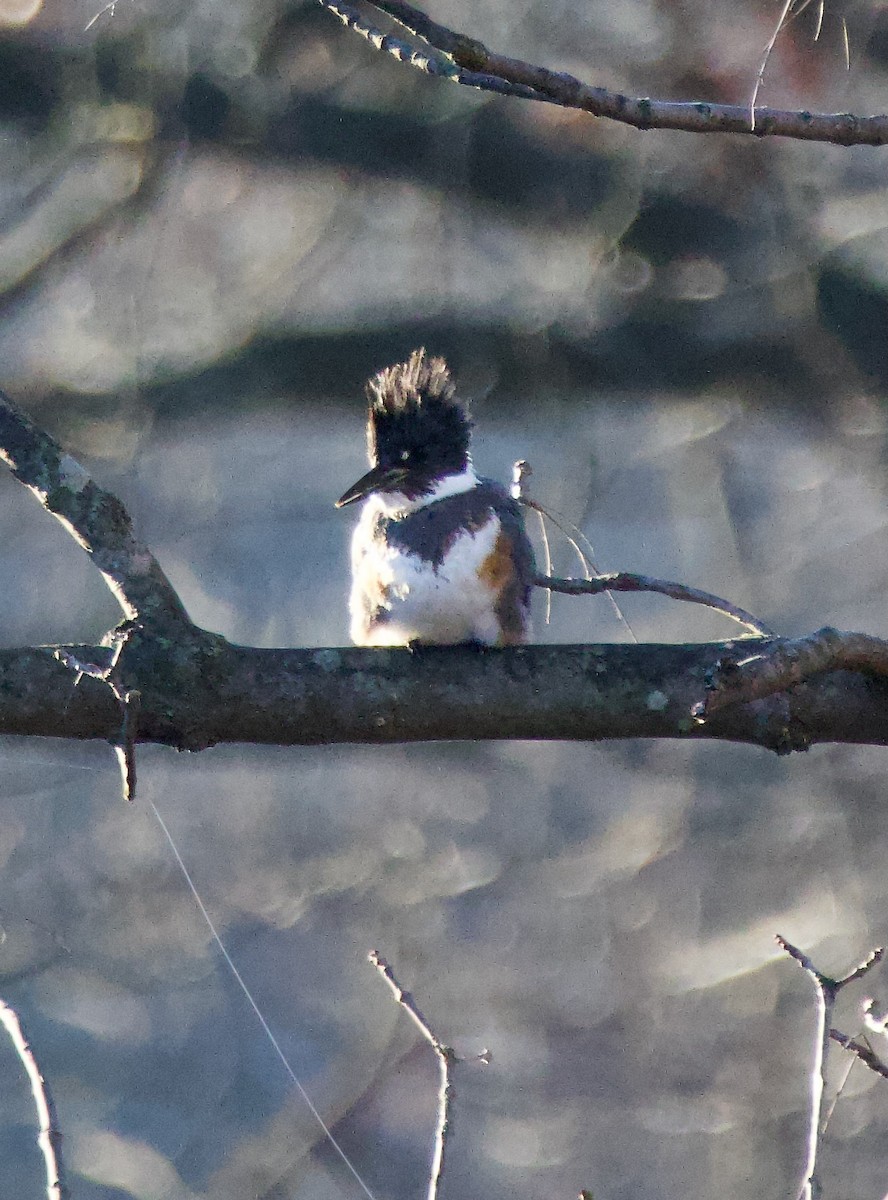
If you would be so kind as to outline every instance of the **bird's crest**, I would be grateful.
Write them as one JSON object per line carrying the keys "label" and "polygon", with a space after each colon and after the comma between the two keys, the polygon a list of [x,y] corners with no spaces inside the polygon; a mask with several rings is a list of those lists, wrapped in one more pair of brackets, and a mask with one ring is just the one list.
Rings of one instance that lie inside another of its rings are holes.
{"label": "bird's crest", "polygon": [[455,386],[445,360],[439,357],[430,358],[423,347],[414,351],[406,362],[393,365],[379,372],[368,381],[366,390],[372,413],[393,415],[413,408],[434,407],[440,404],[463,408],[455,396]]}

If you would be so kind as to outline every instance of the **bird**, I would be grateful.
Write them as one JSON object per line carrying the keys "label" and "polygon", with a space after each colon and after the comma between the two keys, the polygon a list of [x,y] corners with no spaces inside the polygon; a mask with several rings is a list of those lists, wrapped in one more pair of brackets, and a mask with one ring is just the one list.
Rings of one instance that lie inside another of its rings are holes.
{"label": "bird", "polygon": [[472,643],[482,647],[520,645],[530,641],[534,558],[519,502],[501,484],[475,474],[470,451],[471,421],[444,360],[417,348],[406,361],[382,370],[366,383],[369,470],[336,501],[337,508],[364,501],[351,546],[350,638],[358,646],[427,646]]}

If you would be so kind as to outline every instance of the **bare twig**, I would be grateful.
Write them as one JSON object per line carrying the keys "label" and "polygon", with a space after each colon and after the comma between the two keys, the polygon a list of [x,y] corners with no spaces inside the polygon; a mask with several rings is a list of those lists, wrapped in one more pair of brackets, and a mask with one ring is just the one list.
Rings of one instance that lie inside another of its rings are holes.
{"label": "bare twig", "polygon": [[756,104],[759,92],[763,83],[765,71],[778,37],[787,20],[789,14],[796,0],[785,0],[784,4],[771,36],[765,48],[754,85],[750,101],[750,126],[754,132],[756,120]]}
{"label": "bare twig", "polygon": [[817,12],[817,17],[813,39],[816,43],[819,40],[822,30],[825,11],[825,0],[819,0]]}
{"label": "bare twig", "polygon": [[[540,508],[531,502],[528,495],[527,483],[533,473],[533,468],[527,460],[522,459],[514,462],[510,492],[513,498],[533,509],[537,517],[539,530],[543,548],[545,572],[548,576],[552,574],[553,564],[550,545],[544,516]],[[545,625],[550,625],[552,606],[552,592],[548,590],[546,596]],[[587,579],[590,574],[586,573]]]}
{"label": "bare twig", "polygon": [[439,1066],[439,1085],[438,1114],[429,1179],[428,1200],[436,1200],[438,1190],[444,1171],[447,1142],[452,1130],[451,1106],[455,1097],[450,1068],[455,1059],[455,1053],[452,1048],[441,1043],[418,1008],[411,994],[402,989],[387,962],[374,950],[367,956],[388,984],[399,1004],[406,1011],[435,1053]]}
{"label": "bare twig", "polygon": [[859,1060],[871,1070],[882,1077],[888,1080],[888,1066],[884,1063],[870,1046],[835,1029],[830,1029],[830,1038],[838,1044],[855,1055]]}
{"label": "bare twig", "polygon": [[84,28],[83,32],[86,33],[96,24],[105,13],[110,13],[110,18],[114,17],[118,0],[110,0],[98,11],[97,11]]}
{"label": "bare twig", "polygon": [[360,10],[342,0],[321,0],[322,6],[339,18],[343,24],[366,39],[377,49],[432,75],[438,75],[458,80],[459,70],[451,61],[431,56],[417,47],[390,34],[386,34],[365,19]]}
{"label": "bare twig", "polygon": [[[785,26],[802,15],[814,0],[803,0],[796,6],[796,0],[786,0],[771,36],[765,48],[754,85],[750,103],[750,117],[754,128],[756,117],[756,106],[757,98],[763,83],[765,71],[778,37]],[[818,0],[815,25],[812,40],[818,42],[822,32],[825,9],[825,0]],[[843,53],[846,69],[850,71],[850,44],[846,17],[842,16],[841,21],[843,40]]]}
{"label": "bare twig", "polygon": [[[585,548],[585,550],[579,545],[565,532],[577,552],[583,560],[586,567],[586,577],[600,576],[602,572],[595,561],[595,552],[588,538],[580,528],[571,523],[571,528]],[[625,626],[631,641],[637,644],[639,641],[630,623],[615,599],[611,591],[606,591],[608,600],[618,620]],[[558,527],[563,530],[563,525],[559,524],[559,520],[567,520],[556,510],[547,509],[547,516],[554,521]],[[591,567],[591,572],[587,569]],[[546,573],[551,574],[551,570]]]}
{"label": "bare twig", "polygon": [[568,579],[537,575],[534,580],[535,585],[568,595],[590,594],[595,595],[604,592],[651,592],[665,595],[673,599],[702,605],[713,609],[738,622],[760,637],[771,638],[776,636],[772,630],[757,618],[730,602],[709,593],[685,585],[641,575],[620,572],[597,576],[589,580]]}
{"label": "bare twig", "polygon": [[[577,556],[584,577],[587,581],[602,574],[594,560],[594,550],[583,532],[562,515],[535,501],[528,493],[527,482],[534,472],[527,460],[518,460],[513,465],[513,478],[511,493],[514,498],[537,514],[545,553],[546,577],[552,577],[552,563],[545,521],[550,520],[563,535]],[[638,640],[628,620],[610,591],[606,589],[605,594],[619,622],[623,624],[633,642],[637,644]],[[550,622],[552,589],[547,589],[546,625]],[[588,556],[581,547],[577,539],[581,539],[588,549]]]}
{"label": "bare twig", "polygon": [[[447,1142],[453,1130],[452,1106],[456,1095],[451,1076],[451,1065],[462,1061],[451,1047],[443,1044],[432,1030],[429,1023],[420,1011],[412,994],[402,988],[386,960],[376,950],[369,952],[368,959],[377,969],[391,990],[398,1004],[403,1008],[434,1051],[439,1063],[439,1087],[438,1116],[427,1196],[427,1200],[436,1200],[444,1171]],[[489,1051],[477,1056],[478,1061],[490,1062]]]}
{"label": "bare twig", "polygon": [[888,114],[861,117],[848,113],[817,113],[755,107],[755,120],[751,119],[752,106],[719,104],[703,101],[681,102],[634,97],[586,84],[565,72],[559,72],[492,52],[483,43],[431,20],[417,8],[400,0],[375,0],[372,6],[399,22],[411,35],[422,39],[441,56],[436,57],[408,42],[384,33],[366,20],[359,9],[341,0],[319,0],[320,4],[380,49],[423,71],[471,87],[514,97],[555,104],[644,129],[668,129],[702,133],[739,133],[758,137],[775,136],[845,145],[881,145],[888,142]]}
{"label": "bare twig", "polygon": [[832,1035],[831,1020],[837,997],[842,988],[858,980],[883,959],[884,948],[877,948],[863,961],[841,978],[835,980],[821,972],[806,954],[778,934],[775,941],[802,967],[814,983],[817,1000],[817,1026],[814,1056],[810,1077],[810,1101],[807,1158],[799,1200],[816,1200],[821,1194],[821,1186],[817,1172],[818,1157],[823,1135],[825,1105],[826,1057]]}
{"label": "bare twig", "polygon": [[[850,1036],[831,1028],[829,1037],[851,1053],[846,1070],[838,1089],[823,1121],[824,1131],[856,1061],[860,1061],[871,1070],[883,1078],[888,1079],[888,1065],[877,1055],[868,1038],[864,1035],[863,1040]],[[877,1013],[874,999],[866,998],[862,1006],[864,1024],[868,1029],[884,1038],[888,1032],[888,1013]]]}
{"label": "bare twig", "polygon": [[702,721],[727,705],[750,702],[787,689],[825,672],[844,670],[862,671],[877,676],[888,676],[888,641],[864,634],[840,632],[828,626],[809,635],[794,639],[781,639],[748,656],[722,659],[707,684],[707,697],[696,706],[693,715]]}
{"label": "bare twig", "polygon": [[28,1076],[37,1112],[39,1132],[37,1141],[44,1158],[47,1200],[65,1200],[70,1194],[65,1182],[61,1148],[62,1136],[58,1126],[57,1116],[49,1087],[37,1063],[30,1043],[22,1027],[19,1017],[13,1008],[0,999],[0,1021],[5,1029]]}

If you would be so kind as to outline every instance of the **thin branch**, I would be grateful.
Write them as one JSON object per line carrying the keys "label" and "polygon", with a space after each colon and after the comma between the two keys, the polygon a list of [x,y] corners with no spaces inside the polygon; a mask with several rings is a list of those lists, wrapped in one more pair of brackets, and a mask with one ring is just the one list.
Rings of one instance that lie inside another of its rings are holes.
{"label": "thin branch", "polygon": [[589,580],[568,579],[537,575],[534,580],[534,585],[567,595],[598,594],[605,592],[651,592],[665,595],[675,600],[698,604],[711,608],[734,620],[762,638],[773,638],[777,635],[760,620],[728,601],[706,592],[680,584],[642,575],[619,572],[596,576]]}
{"label": "thin branch", "polygon": [[837,990],[860,979],[883,959],[885,952],[885,947],[877,947],[863,960],[835,983]]}
{"label": "thin branch", "polygon": [[864,634],[840,632],[829,626],[797,639],[785,639],[772,642],[756,653],[722,659],[707,684],[707,697],[696,706],[694,716],[704,721],[714,713],[730,705],[750,702],[787,689],[823,673],[842,670],[861,671],[876,676],[888,676],[888,641]]}
{"label": "thin branch", "polygon": [[804,969],[814,983],[817,1002],[817,1025],[814,1055],[810,1076],[810,1099],[807,1158],[799,1200],[816,1200],[823,1193],[816,1168],[823,1136],[825,1106],[826,1058],[831,1038],[831,1020],[839,992],[847,985],[858,980],[882,960],[885,951],[881,947],[873,950],[867,958],[839,979],[834,979],[821,972],[807,955],[778,934],[775,941]]}
{"label": "thin branch", "polygon": [[870,1046],[835,1029],[830,1029],[830,1038],[838,1044],[853,1054],[869,1069],[883,1078],[888,1079],[888,1066],[879,1057]]}
{"label": "thin branch", "polygon": [[[821,1126],[822,1135],[825,1134],[834,1113],[844,1093],[856,1061],[854,1057],[850,1056],[830,1102],[825,1109]],[[831,1039],[835,1031],[831,1029],[830,1035]]]}
{"label": "thin branch", "polygon": [[15,477],[35,494],[44,508],[55,516],[90,556],[129,619],[158,617],[188,621],[185,609],[161,568],[146,545],[135,537],[130,517],[120,499],[96,485],[85,469],[47,434],[36,426],[0,391],[0,458],[7,463]]}
{"label": "thin branch", "polygon": [[817,15],[813,39],[814,43],[820,40],[825,12],[825,0],[819,0],[818,4]]}
{"label": "thin branch", "polygon": [[442,57],[436,57],[408,42],[384,33],[366,19],[358,8],[341,0],[318,0],[321,5],[380,49],[423,71],[461,85],[524,99],[551,103],[645,129],[667,129],[698,133],[739,133],[758,137],[775,136],[845,145],[882,145],[888,142],[888,114],[859,117],[849,113],[817,113],[756,107],[753,123],[750,105],[729,105],[698,101],[670,101],[633,97],[586,84],[571,75],[501,55],[489,50],[483,43],[431,20],[417,8],[400,0],[377,0],[372,6],[399,22],[412,36],[420,38]]}
{"label": "thin branch", "polygon": [[110,18],[114,17],[118,0],[110,0],[98,11],[97,11],[84,28],[83,32],[86,33],[98,22],[105,13],[110,13]]}
{"label": "thin branch", "polygon": [[[594,561],[594,550],[583,532],[565,517],[535,501],[529,494],[527,484],[534,471],[530,463],[522,459],[513,463],[511,493],[514,498],[537,514],[545,553],[545,576],[552,577],[552,563],[545,521],[550,520],[563,535],[576,554],[586,581],[591,580],[595,576],[600,576],[601,572]],[[630,624],[610,591],[605,591],[607,598],[617,618],[625,627],[631,640],[637,644],[638,640]],[[546,624],[550,624],[552,590],[547,588]],[[581,547],[577,539],[584,541],[588,550],[588,556]]]}
{"label": "thin branch", "polygon": [[37,1141],[43,1156],[45,1167],[47,1200],[65,1200],[70,1194],[65,1182],[61,1148],[62,1135],[59,1129],[56,1111],[48,1084],[37,1063],[30,1043],[22,1027],[19,1017],[13,1008],[0,999],[0,1021],[5,1029],[28,1076],[37,1113],[39,1132]]}
{"label": "thin branch", "polygon": [[[579,540],[585,545],[585,551],[571,539],[571,544],[575,545],[578,553],[584,561],[584,565],[589,564],[585,572],[586,579],[603,574],[595,561],[595,552],[588,538],[582,530],[571,522],[571,527]],[[630,623],[610,591],[606,591],[606,595],[613,611],[619,622],[624,625],[632,642],[638,643],[639,641]],[[555,518],[567,519],[556,511],[553,512]],[[547,510],[547,515],[553,520],[552,510]],[[546,572],[551,575],[551,570]]]}
{"label": "thin branch", "polygon": [[750,100],[750,121],[751,129],[755,130],[756,116],[756,105],[759,92],[763,84],[765,71],[778,37],[796,0],[785,0],[783,7],[771,36],[765,48],[756,78]]}
{"label": "thin branch", "polygon": [[[451,1075],[451,1066],[463,1060],[457,1056],[453,1048],[441,1042],[420,1010],[413,996],[401,987],[391,967],[376,950],[369,952],[368,959],[376,968],[391,990],[398,1004],[403,1008],[435,1053],[439,1066],[439,1081],[438,1112],[427,1196],[427,1200],[436,1200],[443,1175],[448,1141],[453,1131],[452,1109],[456,1095]],[[489,1051],[477,1056],[479,1061],[490,1062]]]}
{"label": "thin branch", "polygon": [[[796,0],[786,0],[772,34],[765,48],[762,60],[756,77],[750,102],[750,113],[753,127],[756,119],[756,104],[758,95],[764,80],[764,73],[780,32],[791,22],[799,18],[814,0],[802,0],[796,8]],[[812,41],[818,42],[822,32],[825,9],[825,0],[818,0],[815,23]],[[850,71],[850,43],[846,18],[842,15],[841,24],[843,39],[843,55],[846,69]]]}
{"label": "thin branch", "polygon": [[[543,546],[544,556],[544,562],[547,574],[551,574],[553,563],[550,545],[544,517],[541,511],[536,510],[539,526],[540,535]],[[546,596],[545,623],[547,627],[551,623],[552,603],[552,591],[547,589]]]}
{"label": "thin branch", "polygon": [[413,45],[390,34],[385,33],[366,20],[360,10],[342,0],[320,0],[323,7],[339,18],[342,23],[368,41],[377,49],[413,66],[426,73],[451,78],[459,83],[459,70],[453,63],[445,59],[434,57]]}

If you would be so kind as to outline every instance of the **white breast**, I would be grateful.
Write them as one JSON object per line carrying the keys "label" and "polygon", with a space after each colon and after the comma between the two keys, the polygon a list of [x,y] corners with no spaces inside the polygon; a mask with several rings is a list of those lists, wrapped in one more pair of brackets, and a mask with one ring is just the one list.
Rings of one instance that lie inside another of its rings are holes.
{"label": "white breast", "polygon": [[[351,639],[358,645],[380,646],[403,645],[415,640],[436,644],[451,644],[474,640],[491,646],[497,642],[500,630],[494,607],[495,592],[479,578],[479,570],[494,548],[501,523],[495,515],[478,531],[461,533],[453,542],[438,570],[417,556],[395,547],[382,545],[372,539],[374,526],[381,507],[374,496],[367,500],[352,541]],[[379,604],[384,607],[383,619],[374,621],[369,615]]]}

